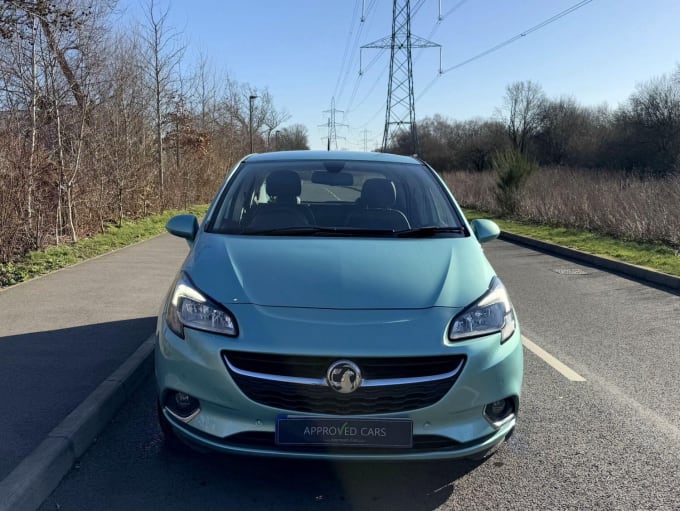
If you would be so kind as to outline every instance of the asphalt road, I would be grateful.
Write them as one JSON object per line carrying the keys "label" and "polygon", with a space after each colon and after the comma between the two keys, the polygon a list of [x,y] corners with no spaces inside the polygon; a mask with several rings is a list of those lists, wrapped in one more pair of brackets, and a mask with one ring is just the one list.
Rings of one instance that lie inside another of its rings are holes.
{"label": "asphalt road", "polygon": [[329,186],[318,184],[305,182],[302,184],[303,188],[302,195],[307,202],[331,202],[336,201],[353,202],[358,198],[360,194],[359,190],[350,187],[334,186]]}
{"label": "asphalt road", "polygon": [[677,367],[680,362],[680,300],[678,296],[584,266],[502,242],[487,244],[488,256],[509,289],[520,318],[524,335],[586,380],[572,381],[531,351],[525,349],[525,376],[519,425],[514,436],[496,455],[484,462],[388,463],[330,463],[289,461],[210,455],[180,455],[164,450],[155,417],[153,381],[150,377],[44,504],[41,510],[178,509],[200,508],[205,510],[336,509],[340,510],[529,509],[680,509],[680,393],[677,386]]}

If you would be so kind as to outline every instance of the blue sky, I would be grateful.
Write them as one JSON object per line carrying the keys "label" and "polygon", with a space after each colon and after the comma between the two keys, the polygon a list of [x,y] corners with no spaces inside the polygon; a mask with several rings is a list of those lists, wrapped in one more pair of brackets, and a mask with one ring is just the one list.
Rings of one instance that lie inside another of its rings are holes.
{"label": "blue sky", "polygon": [[[312,149],[325,148],[327,114],[334,93],[339,122],[350,126],[338,129],[340,149],[364,150],[364,129],[368,131],[369,150],[381,143],[384,127],[389,51],[364,50],[364,66],[374,61],[359,78],[359,47],[391,33],[392,0],[365,0],[367,16],[363,24],[359,22],[362,0],[177,0],[170,2],[170,24],[180,31],[187,45],[186,64],[188,68],[200,52],[207,55],[212,65],[235,80],[270,90],[277,107],[287,109],[292,116],[286,124],[303,123],[308,129]],[[439,51],[431,49],[414,51],[414,82],[417,119],[438,114],[452,119],[489,118],[501,104],[506,85],[519,80],[532,80],[541,84],[549,97],[570,95],[586,106],[607,103],[614,108],[634,91],[636,84],[675,70],[680,61],[680,0],[594,0],[573,13],[485,57],[438,77]],[[569,0],[441,0],[443,14],[453,10],[442,22],[437,22],[439,0],[425,0],[412,21],[412,33],[442,44],[444,70],[517,35],[578,2]],[[143,20],[140,0],[121,0],[120,7],[126,11],[120,23],[128,23],[130,18]],[[412,11],[421,1],[411,0]]]}

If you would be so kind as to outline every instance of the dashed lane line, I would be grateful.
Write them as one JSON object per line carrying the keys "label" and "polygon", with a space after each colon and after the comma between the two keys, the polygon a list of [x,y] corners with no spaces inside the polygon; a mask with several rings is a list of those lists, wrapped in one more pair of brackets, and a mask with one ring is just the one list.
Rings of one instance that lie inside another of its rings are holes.
{"label": "dashed lane line", "polygon": [[569,380],[575,382],[580,382],[587,381],[583,377],[550,354],[524,336],[522,336],[522,341],[524,346],[560,373]]}

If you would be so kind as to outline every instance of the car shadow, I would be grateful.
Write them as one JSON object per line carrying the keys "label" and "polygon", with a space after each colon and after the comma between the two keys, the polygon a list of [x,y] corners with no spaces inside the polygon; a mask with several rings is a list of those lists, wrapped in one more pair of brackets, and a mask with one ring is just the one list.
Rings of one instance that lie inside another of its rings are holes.
{"label": "car shadow", "polygon": [[12,412],[0,414],[0,481],[25,457],[46,438],[50,431],[57,425],[124,362],[154,330],[156,318],[152,317],[140,318],[45,331],[0,337],[0,390],[2,394],[2,408]]}
{"label": "car shadow", "polygon": [[[241,495],[259,495],[242,505],[248,509],[268,509],[274,506],[290,509],[318,509],[321,504],[327,509],[382,510],[408,509],[413,510],[431,510],[438,509],[450,500],[454,492],[455,482],[479,466],[480,462],[467,461],[401,462],[330,462],[287,460],[262,460],[238,457],[211,455],[202,462],[224,474],[238,458],[238,474],[233,474],[239,485]],[[267,492],[261,492],[261,481],[267,481]]]}

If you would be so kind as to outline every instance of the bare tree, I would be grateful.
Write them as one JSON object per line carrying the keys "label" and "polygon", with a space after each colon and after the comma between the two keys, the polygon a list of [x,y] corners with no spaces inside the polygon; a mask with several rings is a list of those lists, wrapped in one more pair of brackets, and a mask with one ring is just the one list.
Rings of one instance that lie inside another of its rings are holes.
{"label": "bare tree", "polygon": [[530,138],[536,133],[540,126],[541,112],[546,98],[541,86],[533,81],[514,82],[507,86],[502,108],[498,112],[502,121],[506,126],[507,132],[513,147],[526,155]]}
{"label": "bare tree", "polygon": [[632,159],[637,161],[637,167],[646,167],[658,173],[667,173],[680,168],[680,66],[675,74],[670,76],[666,75],[653,79],[645,83],[638,85],[636,92],[631,95],[627,107],[620,117],[625,127],[625,131],[631,138],[630,142],[636,147],[638,153]]}
{"label": "bare tree", "polygon": [[39,24],[41,28],[50,51],[56,61],[68,83],[70,89],[76,102],[82,109],[85,103],[85,94],[72,62],[66,52],[80,52],[80,47],[72,38],[66,45],[64,36],[68,34],[75,35],[79,26],[92,14],[92,1],[81,1],[67,0],[58,2],[50,0],[1,0],[0,5],[0,36],[6,40],[16,34],[20,37],[28,31],[35,33],[35,24]]}
{"label": "bare tree", "polygon": [[191,82],[189,86],[192,92],[190,98],[193,109],[198,115],[199,129],[206,131],[211,131],[216,127],[215,124],[217,112],[217,97],[218,91],[217,78],[205,54],[201,53],[191,78]]}
{"label": "bare tree", "polygon": [[475,119],[458,124],[459,142],[456,147],[454,168],[470,169],[478,172],[493,167],[494,156],[507,150],[509,144],[504,126],[498,122]]}
{"label": "bare tree", "polygon": [[230,168],[244,153],[245,149],[241,127],[232,115],[233,110],[231,100],[234,83],[226,73],[217,73],[205,56],[201,55],[191,76],[187,98],[190,112],[193,116],[193,122],[185,136],[185,146],[188,150],[187,155],[191,157],[191,166],[185,170],[190,171],[192,188],[189,192],[195,194],[187,200],[197,198],[200,194],[216,190],[224,176],[224,168]]}
{"label": "bare tree", "polygon": [[272,143],[272,136],[283,123],[290,119],[291,115],[288,111],[284,109],[279,111],[271,105],[267,112],[265,112],[263,123],[265,130],[266,149],[271,151]]}
{"label": "bare tree", "polygon": [[309,150],[307,128],[301,124],[295,124],[291,126],[283,128],[279,133],[277,147],[278,150]]}
{"label": "bare tree", "polygon": [[159,8],[154,0],[149,0],[146,11],[146,18],[147,24],[144,37],[147,47],[148,72],[150,80],[150,86],[154,95],[154,115],[156,142],[156,162],[158,177],[159,209],[163,210],[165,206],[164,190],[165,172],[163,154],[163,119],[176,77],[176,69],[182,58],[185,47],[178,42],[179,34],[168,26],[169,5],[166,9]]}
{"label": "bare tree", "polygon": [[247,145],[250,126],[250,96],[257,96],[252,102],[253,109],[252,127],[256,150],[269,150],[272,145],[271,138],[279,126],[290,118],[290,114],[284,109],[279,110],[275,107],[273,97],[267,89],[259,89],[249,84],[229,80],[227,95],[225,99],[225,106],[229,117],[232,121],[234,129],[239,129],[242,134],[242,144],[244,152],[248,149]]}
{"label": "bare tree", "polygon": [[145,83],[143,54],[142,49],[144,43],[139,32],[133,31],[128,34],[118,36],[112,44],[107,54],[109,64],[101,82],[100,96],[107,98],[98,107],[98,121],[100,129],[97,142],[101,156],[95,162],[97,169],[97,196],[95,200],[100,229],[104,229],[104,224],[110,217],[109,204],[119,226],[128,212],[142,211],[147,209],[145,191],[151,185],[154,148],[153,138],[147,136],[147,113],[153,102],[151,93]]}
{"label": "bare tree", "polygon": [[572,97],[563,97],[558,99],[544,101],[541,111],[539,131],[536,135],[537,155],[541,163],[562,165],[572,163],[576,161],[575,157],[581,137],[590,131],[590,119],[587,112]]}

